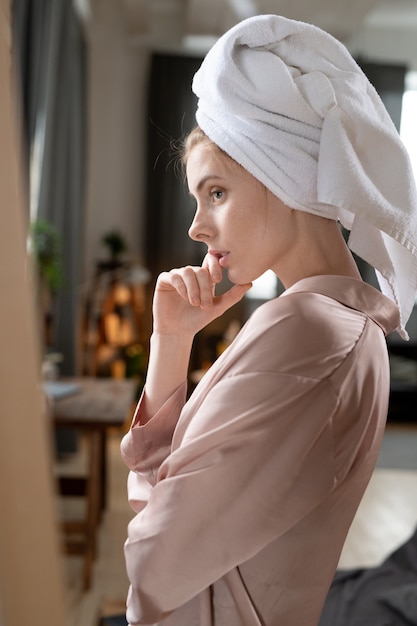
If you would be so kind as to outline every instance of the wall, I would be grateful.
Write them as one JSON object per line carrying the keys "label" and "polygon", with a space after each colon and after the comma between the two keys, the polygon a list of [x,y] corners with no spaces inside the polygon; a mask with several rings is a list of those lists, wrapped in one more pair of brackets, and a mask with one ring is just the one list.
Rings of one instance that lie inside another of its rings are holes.
{"label": "wall", "polygon": [[145,149],[144,124],[149,53],[146,39],[131,31],[128,9],[113,0],[103,0],[95,5],[94,12],[85,23],[87,43],[88,107],[87,121],[88,133],[85,252],[85,277],[91,276],[96,260],[106,254],[101,241],[102,234],[117,228],[124,234],[132,255],[140,261],[143,247],[142,224],[144,208],[144,189]]}
{"label": "wall", "polygon": [[385,63],[406,64],[410,70],[417,70],[417,6],[414,1],[400,0],[393,3],[382,3],[382,10],[377,6],[366,18],[361,26],[350,39],[348,46],[352,53],[374,61],[379,61]]}
{"label": "wall", "polygon": [[114,228],[119,229],[126,237],[132,260],[142,264],[144,259],[144,239],[143,224],[145,212],[151,208],[146,205],[146,145],[147,127],[152,122],[147,115],[148,84],[151,51],[168,49],[177,51],[185,31],[187,0],[153,0],[147,3],[143,0],[88,0],[89,10],[83,13],[88,51],[88,152],[86,200],[85,277],[91,276],[96,260],[105,253],[100,242],[103,233]]}

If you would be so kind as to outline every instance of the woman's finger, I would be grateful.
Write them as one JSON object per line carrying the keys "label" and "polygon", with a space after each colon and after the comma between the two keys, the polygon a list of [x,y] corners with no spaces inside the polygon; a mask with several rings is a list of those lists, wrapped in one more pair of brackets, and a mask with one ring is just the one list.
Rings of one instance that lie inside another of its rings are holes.
{"label": "woman's finger", "polygon": [[207,268],[210,274],[213,284],[220,283],[223,277],[223,271],[219,263],[218,257],[210,253],[207,253],[203,261],[202,266],[203,268]]}
{"label": "woman's finger", "polygon": [[204,308],[211,307],[213,300],[213,283],[208,269],[204,267],[187,267],[183,269],[182,276],[187,290],[189,302],[194,306],[200,306]]}
{"label": "woman's finger", "polygon": [[172,270],[170,272],[161,274],[158,280],[158,288],[162,290],[170,290],[174,289],[182,299],[188,302],[193,306],[211,307],[213,298],[213,285],[210,274],[207,268],[187,266],[183,268]]}

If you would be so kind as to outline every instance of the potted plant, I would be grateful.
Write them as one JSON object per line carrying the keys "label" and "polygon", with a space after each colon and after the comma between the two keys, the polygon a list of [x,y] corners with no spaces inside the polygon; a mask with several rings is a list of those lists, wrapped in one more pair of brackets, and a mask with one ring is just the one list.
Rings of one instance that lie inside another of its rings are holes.
{"label": "potted plant", "polygon": [[108,250],[111,262],[117,265],[120,261],[120,257],[123,253],[127,251],[127,245],[126,241],[124,237],[120,232],[116,230],[112,230],[102,236],[102,242]]}
{"label": "potted plant", "polygon": [[29,231],[29,249],[35,261],[37,272],[39,306],[43,328],[44,347],[52,345],[52,322],[53,318],[52,307],[54,297],[63,283],[61,261],[61,244],[60,237],[56,229],[46,219],[37,219],[31,223]]}

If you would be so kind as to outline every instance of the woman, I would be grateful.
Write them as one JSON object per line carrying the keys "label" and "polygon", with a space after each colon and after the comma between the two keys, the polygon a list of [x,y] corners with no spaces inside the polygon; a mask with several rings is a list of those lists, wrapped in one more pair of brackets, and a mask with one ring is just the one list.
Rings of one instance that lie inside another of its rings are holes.
{"label": "woman", "polygon": [[[223,36],[209,52],[192,84],[198,98],[197,127],[188,138],[184,151],[188,186],[198,205],[189,235],[208,246],[202,267],[185,267],[162,274],[157,281],[153,306],[154,323],[146,384],[130,430],[122,442],[122,453],[130,471],[128,484],[129,498],[136,515],[130,524],[125,550],[130,587],[127,605],[128,623],[186,626],[316,626],[347,533],[375,464],[386,418],[389,389],[389,368],[385,336],[396,329],[406,338],[405,326],[416,292],[416,198],[408,158],[378,97],[346,50],[329,35],[312,26],[274,16],[262,16],[243,21]],[[226,351],[218,358],[186,403],[187,370],[194,335],[244,296],[251,282],[271,268],[285,285],[285,293],[258,308]],[[352,231],[349,246],[378,268],[386,295],[363,282],[339,226],[340,221]],[[234,286],[222,296],[212,295],[225,270]]]}

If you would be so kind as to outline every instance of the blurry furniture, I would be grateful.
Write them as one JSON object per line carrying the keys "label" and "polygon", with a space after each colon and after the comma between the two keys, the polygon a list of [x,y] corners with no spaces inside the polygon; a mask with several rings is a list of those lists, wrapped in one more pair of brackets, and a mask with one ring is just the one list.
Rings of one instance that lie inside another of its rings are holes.
{"label": "blurry furniture", "polygon": [[110,616],[102,617],[100,621],[99,626],[128,626],[128,622],[124,613],[122,614]]}
{"label": "blurry furniture", "polygon": [[371,624],[403,626],[409,626],[416,623],[417,591],[417,527],[409,539],[395,550],[381,563],[376,566],[368,568],[361,567],[337,571],[326,599],[319,626],[361,626],[365,624]]}
{"label": "blurry furniture", "polygon": [[128,375],[129,363],[129,349],[133,350],[132,357],[141,350],[146,340],[144,325],[145,297],[145,285],[149,279],[149,273],[145,268],[117,261],[110,261],[97,263],[95,276],[85,298],[82,331],[82,374],[88,376],[112,376],[120,379]]}
{"label": "blurry furniture", "polygon": [[136,382],[132,380],[101,379],[91,378],[73,378],[62,381],[77,387],[75,392],[52,402],[52,417],[55,428],[74,428],[81,432],[87,441],[87,476],[56,476],[60,495],[64,496],[83,496],[86,500],[86,513],[83,519],[73,521],[63,522],[63,528],[65,539],[65,549],[68,554],[84,555],[83,587],[87,591],[91,582],[92,567],[96,552],[96,536],[102,513],[106,506],[107,488],[107,466],[106,435],[109,427],[122,427],[132,415],[136,392]]}
{"label": "blurry furniture", "polygon": [[388,421],[395,422],[417,423],[417,342],[404,342],[389,345],[389,349],[391,366],[391,380],[390,399],[388,415]]}

